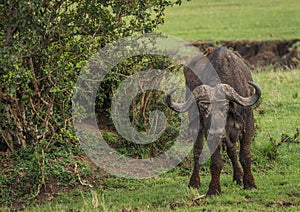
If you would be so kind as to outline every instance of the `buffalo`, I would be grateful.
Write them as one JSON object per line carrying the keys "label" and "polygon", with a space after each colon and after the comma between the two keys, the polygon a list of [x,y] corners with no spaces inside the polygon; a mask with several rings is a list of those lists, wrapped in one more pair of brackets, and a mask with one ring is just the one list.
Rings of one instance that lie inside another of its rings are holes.
{"label": "buffalo", "polygon": [[[254,134],[254,118],[252,106],[260,99],[261,94],[261,90],[259,86],[253,82],[250,69],[238,54],[224,47],[209,48],[205,55],[200,56],[190,62],[190,67],[205,67],[199,69],[201,72],[206,71],[208,65],[212,66],[218,75],[220,83],[214,84],[208,84],[202,82],[199,76],[202,74],[191,70],[191,68],[185,68],[184,73],[187,87],[192,91],[192,95],[190,94],[186,96],[186,101],[182,103],[177,103],[173,102],[171,97],[175,90],[175,88],[166,95],[166,103],[174,111],[183,113],[188,111],[190,123],[197,122],[197,130],[196,140],[193,147],[194,161],[194,166],[192,175],[189,182],[189,187],[198,188],[200,185],[200,179],[199,175],[200,165],[200,156],[203,149],[205,137],[211,153],[211,161],[210,165],[211,179],[207,195],[216,195],[221,193],[220,177],[223,166],[221,155],[222,146],[224,146],[231,161],[233,168],[233,180],[238,184],[243,185],[244,189],[256,189],[254,178],[251,172],[251,144]],[[238,162],[237,147],[238,140],[240,142],[239,157]],[[223,128],[219,122],[225,119]],[[208,62],[203,63],[203,56]],[[190,129],[192,133],[196,129]]]}

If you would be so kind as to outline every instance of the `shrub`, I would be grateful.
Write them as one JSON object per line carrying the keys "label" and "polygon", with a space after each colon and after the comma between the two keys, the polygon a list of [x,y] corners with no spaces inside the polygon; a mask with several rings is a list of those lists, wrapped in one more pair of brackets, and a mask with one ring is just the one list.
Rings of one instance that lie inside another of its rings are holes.
{"label": "shrub", "polygon": [[[85,66],[87,59],[107,44],[122,37],[151,32],[161,23],[162,25],[165,8],[175,4],[180,4],[182,0],[95,0],[91,1],[83,0],[79,1],[69,0],[23,0],[25,1],[11,0],[0,3],[0,97],[0,152],[12,153],[12,162],[6,163],[14,167],[8,170],[1,163],[0,183],[1,193],[12,198],[17,198],[27,193],[29,197],[35,197],[46,184],[48,179],[59,181],[63,184],[78,180],[79,173],[74,172],[73,154],[80,154],[72,124],[71,101],[74,86],[81,69]],[[137,70],[123,69],[121,65],[108,75],[99,90],[97,101],[97,109],[105,110],[110,99],[112,89],[118,86],[124,76],[128,75]],[[127,61],[125,65],[136,66],[135,59]],[[9,205],[13,202],[4,197],[0,202]],[[137,63],[141,65],[145,62],[140,58]],[[1,157],[1,161],[7,156]]]}

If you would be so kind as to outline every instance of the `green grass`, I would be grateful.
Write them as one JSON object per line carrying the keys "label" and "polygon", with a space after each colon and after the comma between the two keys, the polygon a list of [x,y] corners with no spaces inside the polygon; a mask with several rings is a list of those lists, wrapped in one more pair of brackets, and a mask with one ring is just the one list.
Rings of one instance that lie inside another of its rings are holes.
{"label": "green grass", "polygon": [[248,1],[236,0],[219,0],[215,1],[199,0],[193,0],[188,2],[184,0],[181,6],[176,6],[167,9],[165,24],[160,27],[159,31],[191,41],[202,40],[278,40],[299,38],[300,34],[299,28],[300,26],[300,5],[298,0],[267,0],[263,1],[257,0]]}
{"label": "green grass", "polygon": [[[300,127],[299,117],[300,105],[300,70],[286,72],[272,72],[268,71],[253,74],[255,80],[263,89],[262,102],[255,112],[257,128],[252,148],[254,177],[259,190],[246,191],[232,183],[231,170],[230,165],[226,163],[221,179],[222,195],[212,198],[204,198],[193,200],[198,196],[206,193],[210,179],[208,163],[204,165],[201,178],[202,186],[197,190],[189,190],[187,186],[191,171],[177,167],[168,173],[154,179],[142,180],[129,180],[110,176],[102,181],[96,187],[83,190],[74,189],[68,192],[57,193],[55,198],[45,197],[45,204],[39,204],[32,201],[25,211],[121,211],[123,207],[133,211],[199,211],[203,210],[242,211],[272,211],[277,210],[300,211],[300,143],[285,143],[274,149],[271,148],[282,140],[282,134],[286,134],[292,137]],[[181,7],[168,8],[165,26],[160,27],[159,31],[191,41],[200,40],[267,40],[299,38],[300,14],[300,5],[297,0],[288,0],[284,1],[272,0],[260,1],[256,0],[250,1],[240,1],[236,0],[224,1],[212,1],[194,0],[190,2],[183,2]],[[66,176],[66,183],[73,183],[78,179],[70,179]],[[187,167],[191,167],[191,162],[189,158],[185,163]],[[268,155],[271,151],[274,156],[271,160]],[[11,210],[7,208],[0,208],[1,211]],[[5,198],[10,201],[9,193]],[[42,159],[36,158],[37,163]],[[7,179],[0,179],[1,182]],[[57,176],[62,176],[60,172]],[[12,180],[16,177],[12,176]]]}
{"label": "green grass", "polygon": [[[261,85],[263,92],[262,99],[262,103],[257,114],[257,121],[260,128],[258,129],[260,134],[257,136],[257,140],[261,140],[266,141],[263,138],[269,135],[272,137],[277,138],[283,133],[291,134],[295,132],[295,128],[300,128],[299,114],[300,110],[300,95],[299,91],[300,85],[300,75],[299,71],[283,72],[262,72],[254,75],[254,79],[257,83]],[[264,131],[265,134],[262,134],[261,131]]]}
{"label": "green grass", "polygon": [[26,211],[120,211],[124,208],[139,211],[197,211],[206,209],[210,210],[235,211],[239,210],[244,211],[254,210],[265,211],[283,210],[300,211],[300,163],[299,159],[300,153],[300,145],[299,140],[281,145],[276,151],[276,157],[271,161],[266,154],[272,144],[272,139],[280,143],[282,133],[287,134],[291,137],[295,134],[296,128],[300,129],[299,115],[300,107],[299,85],[300,79],[300,69],[295,71],[254,73],[254,79],[262,87],[262,102],[255,112],[256,122],[258,129],[253,145],[253,155],[254,161],[253,165],[254,175],[258,190],[246,191],[232,182],[230,165],[226,163],[221,179],[222,195],[215,197],[202,198],[194,200],[197,196],[204,194],[207,190],[210,179],[210,175],[207,169],[201,172],[202,186],[197,190],[191,190],[187,188],[190,172],[177,167],[160,177],[146,180],[133,180],[111,177],[106,178],[96,188],[84,190],[74,190],[69,193],[63,193],[50,202],[30,207]]}

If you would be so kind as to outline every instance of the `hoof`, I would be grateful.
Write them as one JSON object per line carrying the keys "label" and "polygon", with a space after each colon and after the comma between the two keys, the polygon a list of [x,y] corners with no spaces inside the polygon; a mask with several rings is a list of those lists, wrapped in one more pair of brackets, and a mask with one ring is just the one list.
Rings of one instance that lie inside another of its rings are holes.
{"label": "hoof", "polygon": [[189,185],[189,188],[197,188],[197,190],[200,186],[200,179],[199,175],[192,175],[190,179],[189,183],[188,187]]}
{"label": "hoof", "polygon": [[256,190],[257,189],[256,185],[248,186],[250,185],[245,186],[247,185],[244,185],[244,190]]}
{"label": "hoof", "polygon": [[206,196],[213,196],[220,195],[221,194],[221,190],[215,189],[209,189],[209,190],[206,194]]}
{"label": "hoof", "polygon": [[254,182],[244,182],[244,190],[253,190],[257,189],[257,187]]}
{"label": "hoof", "polygon": [[190,182],[188,186],[189,188],[193,188],[198,189],[200,187],[200,183],[192,183]]}
{"label": "hoof", "polygon": [[242,178],[233,178],[233,182],[236,182],[237,185],[242,186],[243,185],[243,181]]}

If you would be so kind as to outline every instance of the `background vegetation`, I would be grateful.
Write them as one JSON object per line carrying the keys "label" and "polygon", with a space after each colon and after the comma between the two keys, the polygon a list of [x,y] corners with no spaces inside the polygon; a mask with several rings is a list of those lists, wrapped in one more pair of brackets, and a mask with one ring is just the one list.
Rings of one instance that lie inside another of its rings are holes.
{"label": "background vegetation", "polygon": [[[1,174],[0,180],[1,196],[0,203],[9,206],[15,204],[22,204],[28,200],[32,200],[48,189],[52,193],[51,183],[57,187],[72,187],[77,183],[84,184],[80,179],[91,173],[90,169],[82,159],[83,153],[79,146],[72,127],[71,100],[77,77],[90,56],[109,43],[123,37],[150,32],[163,22],[163,17],[165,8],[172,5],[181,3],[181,1],[158,0],[136,1],[127,0],[93,1],[55,0],[51,1],[29,0],[22,1],[11,0],[0,3],[0,49],[1,53],[0,64],[0,128]],[[153,60],[149,60],[148,64],[141,58],[135,58],[125,62],[117,67],[103,82],[98,92],[97,109],[104,111],[108,108],[112,91],[125,76],[139,70],[141,66],[146,68]]]}
{"label": "background vegetation", "polygon": [[159,27],[159,31],[166,32],[189,41],[206,40],[212,41],[221,40],[281,40],[299,38],[300,14],[300,4],[294,0],[267,0],[263,1],[255,0],[250,1],[232,0],[217,0],[213,1],[201,0],[195,0],[193,1],[184,3],[182,7],[177,6],[167,9],[166,14],[165,24]]}
{"label": "background vegetation", "polygon": [[[177,167],[158,178],[146,180],[129,180],[108,175],[92,165],[81,150],[73,133],[71,122],[71,104],[72,90],[77,76],[89,57],[99,49],[112,41],[124,36],[150,32],[163,22],[165,9],[177,1],[132,1],[120,0],[98,1],[19,1],[11,0],[0,4],[0,43],[1,47],[0,70],[0,152],[0,204],[4,209],[15,208],[25,208],[29,211],[85,211],[89,210],[102,211],[165,211],[173,210],[184,211],[198,211],[202,209],[225,210],[280,210],[287,209],[296,211],[300,209],[299,152],[299,115],[300,103],[299,96],[300,70],[274,72],[270,70],[259,70],[253,73],[255,80],[263,88],[263,97],[260,105],[255,112],[257,130],[253,146],[254,174],[259,189],[254,191],[245,191],[231,182],[231,170],[228,160],[224,154],[226,164],[221,180],[223,192],[222,196],[211,198],[199,198],[206,192],[210,177],[207,163],[202,168],[202,187],[198,190],[188,190],[187,185],[191,170],[191,159],[189,158]],[[166,24],[159,28],[159,31],[190,40],[219,40],[238,39],[261,40],[299,38],[300,5],[296,0],[280,1],[259,1],[243,2],[235,0],[210,2],[194,0],[190,2],[184,2],[181,7],[175,6],[167,10]],[[102,110],[98,115],[109,123],[106,105],[110,98],[112,90],[130,73],[126,70],[136,71],[154,64],[163,68],[170,68],[169,63],[161,58],[148,58],[146,63],[140,58],[134,58],[117,67],[107,79],[99,93],[97,107]],[[116,144],[121,152],[148,157],[152,154],[150,150],[159,150],[160,146],[150,146],[140,149],[127,143],[114,133],[110,126],[100,124],[103,128],[104,134],[112,145]],[[154,93],[147,93],[148,96],[158,95]],[[170,127],[169,132],[174,133]]]}

